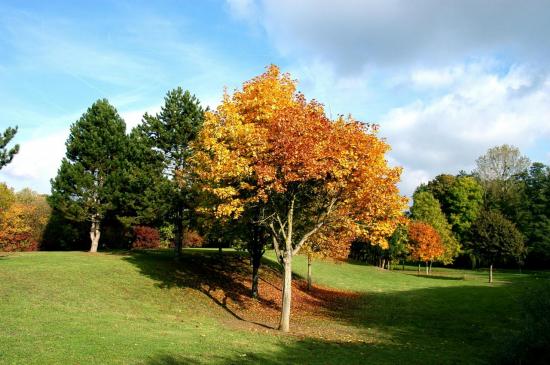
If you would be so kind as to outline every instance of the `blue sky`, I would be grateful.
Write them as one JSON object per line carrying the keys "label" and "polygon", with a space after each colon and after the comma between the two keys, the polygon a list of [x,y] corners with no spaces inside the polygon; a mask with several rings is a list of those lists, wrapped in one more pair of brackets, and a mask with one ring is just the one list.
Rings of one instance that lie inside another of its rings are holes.
{"label": "blue sky", "polygon": [[308,97],[321,100],[332,114],[351,113],[359,119],[380,124],[382,134],[394,148],[389,157],[391,163],[405,167],[401,189],[408,195],[417,184],[443,172],[453,173],[474,168],[475,158],[492,146],[504,143],[515,144],[533,160],[550,163],[550,75],[549,64],[550,4],[546,1],[477,1],[395,0],[382,2],[353,0],[331,1],[244,0],[218,1],[106,1],[82,2],[60,1],[2,1],[0,8],[0,129],[15,125],[20,127],[15,141],[21,145],[21,151],[11,164],[0,171],[0,180],[18,189],[28,186],[40,192],[49,193],[49,181],[55,174],[63,154],[69,127],[96,99],[106,97],[115,105],[130,127],[135,126],[145,111],[157,112],[167,91],[178,86],[189,89],[210,107],[217,105],[225,86],[230,90],[263,71],[266,64],[275,63],[300,81],[300,88]]}

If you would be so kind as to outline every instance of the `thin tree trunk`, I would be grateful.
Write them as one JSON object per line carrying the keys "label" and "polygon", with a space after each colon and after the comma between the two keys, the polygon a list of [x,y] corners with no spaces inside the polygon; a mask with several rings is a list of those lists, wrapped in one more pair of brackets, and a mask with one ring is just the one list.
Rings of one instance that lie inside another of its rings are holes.
{"label": "thin tree trunk", "polygon": [[99,240],[100,238],[100,223],[97,221],[92,221],[90,232],[91,244],[90,252],[94,252],[93,253],[97,252]]}
{"label": "thin tree trunk", "polygon": [[489,277],[489,283],[493,283],[493,264],[490,264]]}
{"label": "thin tree trunk", "polygon": [[406,270],[405,269],[405,263],[403,259],[402,261],[402,271]]}
{"label": "thin tree trunk", "polygon": [[259,270],[261,258],[257,258],[256,255],[253,255],[252,260],[252,292],[251,294],[253,299],[258,297],[259,277]]}
{"label": "thin tree trunk", "polygon": [[290,315],[291,303],[291,295],[292,265],[292,257],[290,252],[286,252],[283,261],[284,271],[282,301],[282,308],[279,329],[284,332],[289,332]]}
{"label": "thin tree trunk", "polygon": [[420,269],[421,265],[420,262],[418,264],[417,275],[420,275]]}
{"label": "thin tree trunk", "polygon": [[429,273],[431,276],[432,272],[432,261],[430,261],[429,268]]}
{"label": "thin tree trunk", "polygon": [[308,253],[308,258],[307,277],[307,290],[309,291],[311,290],[312,282],[312,260],[311,253]]}
{"label": "thin tree trunk", "polygon": [[429,268],[427,260],[425,263],[426,269],[426,275],[429,275]]}
{"label": "thin tree trunk", "polygon": [[183,228],[183,208],[178,206],[178,210],[176,216],[175,229],[176,227],[175,238],[175,251],[176,257],[180,257],[181,255],[182,250]]}

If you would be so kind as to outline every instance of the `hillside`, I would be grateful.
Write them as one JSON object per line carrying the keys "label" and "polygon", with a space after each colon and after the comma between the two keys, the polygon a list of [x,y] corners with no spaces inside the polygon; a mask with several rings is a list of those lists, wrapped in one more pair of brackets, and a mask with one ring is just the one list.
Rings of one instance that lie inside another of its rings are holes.
{"label": "hillside", "polygon": [[[314,281],[319,284],[311,293],[304,292],[303,281],[296,280],[290,335],[282,335],[273,328],[278,320],[280,274],[274,261],[266,259],[261,272],[260,300],[248,299],[249,269],[246,257],[232,250],[220,256],[216,251],[186,250],[179,264],[173,260],[172,253],[163,251],[106,253],[52,252],[21,253],[0,257],[0,315],[2,319],[0,334],[0,364],[51,364],[58,363],[91,364],[233,364],[247,361],[271,364],[303,363],[312,364],[351,363],[484,363],[499,357],[523,328],[522,298],[542,281],[534,274],[498,273],[496,283],[489,287],[483,272],[436,269],[432,277],[417,277],[414,271],[383,271],[370,266],[324,261],[314,261]],[[298,257],[296,265],[297,278],[305,273],[305,259]]]}

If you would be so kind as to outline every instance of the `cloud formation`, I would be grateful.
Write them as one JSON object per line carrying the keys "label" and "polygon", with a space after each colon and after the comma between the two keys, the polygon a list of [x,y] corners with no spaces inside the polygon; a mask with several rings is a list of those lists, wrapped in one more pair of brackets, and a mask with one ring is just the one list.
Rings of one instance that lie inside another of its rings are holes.
{"label": "cloud formation", "polygon": [[378,1],[350,0],[333,1],[327,0],[264,0],[258,1],[228,0],[230,7],[242,17],[256,17],[265,29],[268,35],[283,54],[303,58],[320,59],[331,62],[342,72],[356,72],[366,65],[389,66],[400,66],[406,64],[438,65],[484,53],[507,53],[518,57],[541,58],[550,55],[550,21],[550,7],[545,0],[516,1],[512,0],[490,1],[466,0],[459,1],[421,0],[417,1],[399,0]]}
{"label": "cloud formation", "polygon": [[545,0],[530,0],[522,2],[510,0],[493,1],[407,0],[372,1],[354,0],[331,1],[327,0],[260,0],[256,1],[239,1],[239,15],[256,19],[248,24],[259,24],[278,50],[290,60],[288,67],[308,96],[318,98],[337,113],[352,112],[360,118],[374,118],[392,146],[389,162],[405,167],[401,188],[404,194],[411,194],[417,185],[443,172],[456,173],[462,169],[471,171],[476,158],[494,145],[509,143],[536,152],[535,160],[547,157],[550,136],[550,70],[546,61],[550,55],[550,7]]}

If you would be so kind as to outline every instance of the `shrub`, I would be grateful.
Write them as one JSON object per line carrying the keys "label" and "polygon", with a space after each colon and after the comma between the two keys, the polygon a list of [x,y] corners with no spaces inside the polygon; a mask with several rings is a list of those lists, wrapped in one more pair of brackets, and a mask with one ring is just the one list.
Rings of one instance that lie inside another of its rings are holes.
{"label": "shrub", "polygon": [[0,251],[10,252],[13,251],[33,251],[38,249],[38,242],[34,235],[32,223],[36,214],[36,207],[19,203],[13,203],[9,208],[0,212]]}
{"label": "shrub", "polygon": [[133,229],[134,236],[134,240],[132,244],[132,249],[154,249],[159,248],[161,244],[160,239],[159,231],[155,228],[150,227],[146,226],[135,226]]}
{"label": "shrub", "polygon": [[193,230],[184,230],[183,239],[183,247],[202,247],[204,243],[204,238],[197,232]]}

